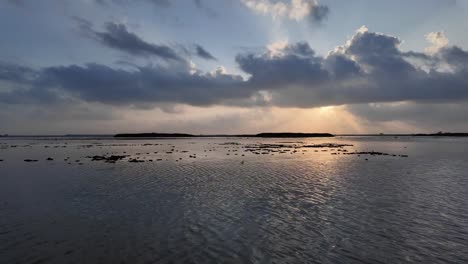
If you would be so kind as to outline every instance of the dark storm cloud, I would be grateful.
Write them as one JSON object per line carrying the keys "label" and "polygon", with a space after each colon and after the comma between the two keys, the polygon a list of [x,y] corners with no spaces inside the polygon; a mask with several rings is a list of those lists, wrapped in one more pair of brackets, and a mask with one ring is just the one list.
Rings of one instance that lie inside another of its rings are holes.
{"label": "dark storm cloud", "polygon": [[209,60],[218,60],[212,54],[205,50],[202,46],[198,45],[196,45],[196,55],[204,59]]}
{"label": "dark storm cloud", "polygon": [[[9,90],[0,94],[0,101],[15,102],[14,97],[35,97],[39,91],[49,94],[65,95],[87,101],[116,105],[148,105],[160,103],[180,103],[201,106],[218,104],[241,105],[271,105],[291,107],[310,107],[378,102],[388,102],[409,101],[421,103],[459,103],[468,101],[468,52],[458,47],[443,47],[433,54],[413,52],[402,52],[399,47],[401,41],[396,37],[370,32],[363,28],[356,33],[346,45],[338,47],[325,57],[317,55],[307,43],[301,42],[288,45],[282,49],[260,53],[248,53],[237,55],[236,60],[240,69],[250,76],[245,80],[238,76],[227,74],[220,70],[213,73],[203,73],[193,68],[187,63],[170,63],[165,66],[138,66],[120,65],[124,68],[114,68],[100,64],[74,65],[42,68],[37,70],[5,63],[0,64],[0,81],[19,84],[23,87],[20,94]],[[104,33],[104,38],[92,30],[93,35],[100,36],[102,42],[134,54],[156,54],[172,62],[171,53],[160,52],[154,45],[143,41],[117,24],[111,24]],[[416,57],[418,64],[410,62]],[[82,27],[88,27],[87,23],[82,23]],[[126,42],[121,39],[132,39]],[[268,96],[262,96],[266,92]]]}
{"label": "dark storm cloud", "polygon": [[166,60],[184,61],[184,59],[178,55],[175,49],[166,45],[160,45],[147,42],[134,33],[130,32],[124,24],[109,22],[105,23],[105,31],[97,31],[92,28],[92,24],[84,19],[74,17],[84,35],[108,47],[122,51],[135,56],[154,56]]}

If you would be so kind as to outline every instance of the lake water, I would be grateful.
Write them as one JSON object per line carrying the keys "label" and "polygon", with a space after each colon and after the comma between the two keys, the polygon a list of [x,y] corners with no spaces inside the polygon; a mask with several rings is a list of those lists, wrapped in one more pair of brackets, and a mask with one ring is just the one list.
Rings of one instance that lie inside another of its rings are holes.
{"label": "lake water", "polygon": [[[335,138],[297,139],[213,138],[143,140],[6,138],[0,139],[0,196],[0,263],[468,263],[468,139],[459,138],[365,137],[339,137]],[[131,155],[112,164],[102,160],[92,161],[89,155]],[[347,146],[310,147],[322,143],[352,144]],[[348,154],[371,151],[386,153],[391,155]],[[133,157],[146,162],[129,162]],[[25,158],[38,162],[24,162]]]}

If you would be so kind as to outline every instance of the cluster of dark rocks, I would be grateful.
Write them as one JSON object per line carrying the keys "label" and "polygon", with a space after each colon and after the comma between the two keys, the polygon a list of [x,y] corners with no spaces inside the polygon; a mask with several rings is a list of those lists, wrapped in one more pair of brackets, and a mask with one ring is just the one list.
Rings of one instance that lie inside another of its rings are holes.
{"label": "cluster of dark rocks", "polygon": [[118,155],[102,156],[96,155],[94,156],[89,156],[86,158],[91,158],[91,161],[103,161],[109,163],[114,163],[120,160],[122,160],[130,156],[128,155]]}
{"label": "cluster of dark rocks", "polygon": [[133,163],[141,163],[146,161],[142,160],[141,160],[133,158],[134,159],[129,159],[128,162]]}

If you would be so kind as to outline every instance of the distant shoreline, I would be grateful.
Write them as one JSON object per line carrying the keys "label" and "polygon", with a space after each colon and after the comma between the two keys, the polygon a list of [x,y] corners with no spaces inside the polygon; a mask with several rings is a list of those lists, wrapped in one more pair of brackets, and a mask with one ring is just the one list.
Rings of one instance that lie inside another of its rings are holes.
{"label": "distant shoreline", "polygon": [[440,133],[430,133],[404,134],[382,134],[384,133],[378,134],[340,134],[336,136],[354,136],[361,137],[365,136],[382,137],[468,137],[468,133],[442,133],[438,132]]}
{"label": "distant shoreline", "polygon": [[197,135],[178,133],[135,133],[117,134],[113,137],[118,138],[183,138],[206,137],[246,137],[269,138],[300,138],[323,137],[335,137],[335,135],[328,133],[295,133],[284,132],[280,133],[262,133],[256,134],[234,135]]}
{"label": "distant shoreline", "polygon": [[147,138],[149,139],[160,138],[164,139],[177,138],[318,138],[341,137],[440,137],[468,137],[468,133],[432,133],[402,134],[342,134],[320,133],[297,133],[283,132],[281,133],[270,133],[248,134],[203,134],[197,135],[185,133],[126,133],[111,135],[113,134],[83,134],[47,135],[0,135],[0,139],[17,138],[42,138],[57,139],[61,138],[80,139],[97,139],[101,138],[130,139],[143,139]]}

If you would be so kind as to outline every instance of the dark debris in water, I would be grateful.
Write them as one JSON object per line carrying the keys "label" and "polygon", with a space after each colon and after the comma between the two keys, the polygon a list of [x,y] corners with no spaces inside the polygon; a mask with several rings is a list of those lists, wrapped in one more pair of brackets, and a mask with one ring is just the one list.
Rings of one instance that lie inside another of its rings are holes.
{"label": "dark debris in water", "polygon": [[110,163],[114,163],[120,160],[122,160],[130,156],[128,155],[118,155],[102,156],[96,155],[94,156],[89,156],[86,158],[91,158],[92,161],[102,161]]}

